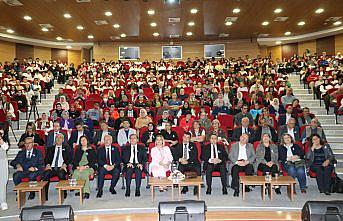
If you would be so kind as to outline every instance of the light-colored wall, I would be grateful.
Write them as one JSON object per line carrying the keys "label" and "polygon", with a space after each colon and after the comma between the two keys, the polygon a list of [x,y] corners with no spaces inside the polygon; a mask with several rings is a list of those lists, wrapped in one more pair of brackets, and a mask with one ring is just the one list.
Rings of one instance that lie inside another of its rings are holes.
{"label": "light-colored wall", "polygon": [[259,47],[257,43],[256,39],[251,39],[253,40],[248,39],[245,39],[241,40],[233,40],[225,44],[225,57],[227,58],[234,57],[232,58],[244,57],[247,55],[249,55],[251,57],[257,57],[260,53]]}
{"label": "light-colored wall", "polygon": [[316,40],[310,40],[312,41],[300,42],[298,44],[298,55],[302,56],[305,53],[306,49],[309,49],[311,54],[313,55],[316,51]]}
{"label": "light-colored wall", "polygon": [[39,58],[41,60],[51,60],[51,48],[44,47],[34,46],[34,58]]}
{"label": "light-colored wall", "polygon": [[81,64],[82,60],[81,55],[81,50],[68,50],[68,64],[74,63],[75,67],[76,67]]}
{"label": "light-colored wall", "polygon": [[13,60],[16,56],[16,44],[11,42],[0,41],[0,62],[4,62],[7,61],[12,62]]}
{"label": "light-colored wall", "polygon": [[275,60],[280,59],[281,61],[282,57],[282,50],[281,46],[275,46],[271,47],[268,47],[267,52],[269,56],[270,53],[272,60],[277,61]]}
{"label": "light-colored wall", "polygon": [[337,54],[339,51],[342,55],[343,53],[343,34],[339,34],[341,35],[336,35],[335,38],[335,53]]}

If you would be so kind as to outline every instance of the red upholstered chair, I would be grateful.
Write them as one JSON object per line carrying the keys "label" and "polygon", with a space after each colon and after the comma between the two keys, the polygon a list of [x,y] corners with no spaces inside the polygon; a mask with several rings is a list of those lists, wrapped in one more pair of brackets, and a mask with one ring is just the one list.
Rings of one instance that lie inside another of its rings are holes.
{"label": "red upholstered chair", "polygon": [[182,142],[183,136],[185,132],[184,129],[178,126],[174,127],[172,127],[172,131],[175,131],[177,133],[179,142],[180,143]]}
{"label": "red upholstered chair", "polygon": [[234,125],[233,116],[231,115],[218,115],[217,119],[218,119],[221,124],[221,126],[224,126],[230,130],[233,130],[234,129]]}

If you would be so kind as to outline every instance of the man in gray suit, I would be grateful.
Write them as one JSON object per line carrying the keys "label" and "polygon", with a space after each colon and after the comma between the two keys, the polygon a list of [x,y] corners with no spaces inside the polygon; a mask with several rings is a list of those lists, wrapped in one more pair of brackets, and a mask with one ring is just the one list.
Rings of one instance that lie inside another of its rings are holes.
{"label": "man in gray suit", "polygon": [[296,122],[295,118],[290,118],[287,123],[288,124],[279,127],[279,133],[278,131],[279,138],[279,142],[281,142],[281,138],[283,134],[289,134],[292,138],[293,136],[294,141],[300,141],[300,131],[298,127],[296,126]]}
{"label": "man in gray suit", "polygon": [[[231,186],[234,190],[234,197],[238,197],[239,195],[239,173],[244,171],[246,175],[253,175],[254,173],[254,169],[253,165],[255,160],[255,152],[252,144],[248,143],[249,135],[247,134],[241,134],[239,142],[236,143],[232,145],[229,154],[229,158],[233,165],[231,171],[232,181]],[[244,191],[245,191],[249,192],[250,190],[248,186]]]}
{"label": "man in gray suit", "polygon": [[94,144],[98,146],[100,145],[104,145],[104,138],[106,135],[110,135],[112,138],[112,142],[115,143],[117,142],[116,135],[114,130],[109,130],[108,123],[106,121],[102,120],[101,122],[100,120],[100,126],[101,130],[98,130],[95,135],[93,141],[94,139]]}

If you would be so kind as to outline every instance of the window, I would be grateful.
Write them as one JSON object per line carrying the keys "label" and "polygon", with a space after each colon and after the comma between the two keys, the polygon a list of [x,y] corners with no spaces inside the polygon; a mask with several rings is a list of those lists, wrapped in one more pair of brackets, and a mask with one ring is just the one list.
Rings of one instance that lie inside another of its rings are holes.
{"label": "window", "polygon": [[225,45],[223,44],[216,44],[214,45],[204,45],[204,57],[206,58],[210,58],[214,57],[217,58],[221,58],[225,57]]}
{"label": "window", "polygon": [[182,46],[162,46],[162,58],[165,59],[182,59]]}
{"label": "window", "polygon": [[140,48],[138,47],[132,47],[120,46],[119,49],[119,60],[136,60],[140,58]]}

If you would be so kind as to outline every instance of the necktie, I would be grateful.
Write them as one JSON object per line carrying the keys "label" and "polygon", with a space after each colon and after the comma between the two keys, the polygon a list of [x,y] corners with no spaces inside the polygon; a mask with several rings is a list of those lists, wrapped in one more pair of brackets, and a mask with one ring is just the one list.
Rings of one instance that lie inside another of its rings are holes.
{"label": "necktie", "polygon": [[248,134],[248,131],[246,127],[245,129],[245,133]]}
{"label": "necktie", "polygon": [[216,148],[216,147],[214,144],[213,146],[214,158],[218,158],[218,154]]}
{"label": "necktie", "polygon": [[109,165],[110,165],[110,149],[108,148],[106,148],[106,164]]}
{"label": "necktie", "polygon": [[57,153],[55,159],[54,167],[57,168],[58,167],[58,163],[60,152],[60,147],[56,147],[58,148]]}
{"label": "necktie", "polygon": [[134,153],[133,160],[133,164],[137,163],[136,162],[136,146],[133,146],[133,155]]}
{"label": "necktie", "polygon": [[183,158],[186,159],[187,159],[187,155],[188,151],[187,148],[187,144],[184,144],[183,154]]}
{"label": "necktie", "polygon": [[28,159],[31,159],[31,151],[28,151]]}

